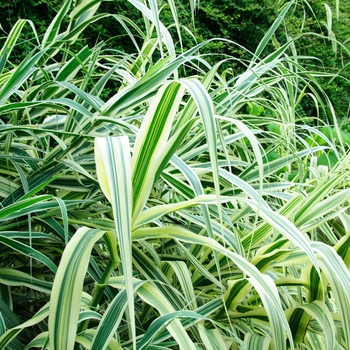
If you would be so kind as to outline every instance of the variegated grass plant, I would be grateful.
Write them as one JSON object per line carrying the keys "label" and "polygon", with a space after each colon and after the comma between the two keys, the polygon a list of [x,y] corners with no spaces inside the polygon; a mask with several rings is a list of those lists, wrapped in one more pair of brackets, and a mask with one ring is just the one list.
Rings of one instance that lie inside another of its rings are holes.
{"label": "variegated grass plant", "polygon": [[[67,0],[31,54],[18,66],[11,65],[11,52],[26,21],[17,22],[0,53],[0,106],[1,120],[0,193],[1,199],[0,348],[19,349],[37,348],[55,350],[90,349],[347,349],[350,343],[350,281],[349,152],[329,102],[317,82],[318,73],[308,71],[293,50],[293,39],[266,56],[263,52],[293,1],[288,4],[261,42],[243,74],[236,75],[220,70],[222,62],[210,67],[199,53],[203,43],[186,52],[178,52],[168,31],[159,20],[159,2],[128,0],[144,16],[146,32],[127,19],[116,14],[96,14],[100,2],[83,1],[71,10],[72,1]],[[102,43],[75,51],[74,42],[85,29],[104,16],[114,16],[135,44],[135,55],[116,53]],[[304,97],[313,99],[318,110],[332,121],[317,128],[295,112]],[[170,1],[163,6],[170,6],[180,35],[182,30],[176,16],[176,4]],[[114,95],[103,99],[103,90],[110,84],[116,87]],[[197,74],[188,76],[178,74],[181,66]],[[69,12],[69,24],[65,30],[61,25]],[[141,36],[144,45],[138,47],[135,32]],[[160,59],[153,61],[155,51]]]}

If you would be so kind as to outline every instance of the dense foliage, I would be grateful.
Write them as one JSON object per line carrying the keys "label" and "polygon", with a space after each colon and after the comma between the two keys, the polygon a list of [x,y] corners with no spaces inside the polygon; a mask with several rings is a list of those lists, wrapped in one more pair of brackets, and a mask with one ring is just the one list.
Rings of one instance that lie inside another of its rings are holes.
{"label": "dense foliage", "polygon": [[[302,35],[295,43],[298,54],[316,58],[307,62],[308,68],[323,72],[323,76],[319,78],[319,82],[330,98],[344,128],[347,128],[347,117],[350,101],[348,77],[349,53],[348,34],[350,2],[346,1],[325,3],[318,0],[296,2],[286,16],[284,25],[276,30],[276,41],[286,42],[286,36],[295,37]],[[192,16],[190,2],[184,0],[178,3],[179,9],[177,14],[182,26],[180,44],[185,51],[196,43],[213,38],[224,38],[233,42],[213,41],[201,49],[202,54],[207,54],[206,60],[213,64],[227,55],[238,59],[222,65],[226,69],[231,68],[236,72],[242,72],[249,57],[247,50],[253,53],[264,35],[285,5],[284,1],[263,0],[258,2],[250,0],[213,0],[199,1],[195,16]],[[33,21],[39,36],[44,35],[46,29],[60,6],[60,2],[53,0],[34,1],[30,0],[22,0],[17,2],[9,2],[1,4],[0,22],[5,33],[9,32],[18,18],[27,18]],[[93,45],[97,42],[104,41],[112,48],[133,54],[133,46],[121,25],[116,25],[114,17],[106,17],[95,23],[90,27],[88,35],[83,35],[75,45],[81,47],[85,44]],[[116,14],[127,17],[139,26],[142,31],[146,29],[137,9],[128,2],[121,0],[103,2],[97,12]],[[23,30],[17,46],[13,52],[15,62],[20,62],[36,44],[33,40],[32,29],[28,27]],[[162,4],[160,18],[177,40],[176,30],[170,27],[173,22],[173,15],[169,6]],[[299,111],[305,115],[314,116],[315,112],[312,101],[304,101]],[[265,49],[271,53],[275,46],[272,41]],[[138,33],[134,31],[135,39],[142,44]],[[194,35],[187,33],[187,27]],[[337,76],[341,72],[341,78]]]}
{"label": "dense foliage", "polygon": [[[189,349],[347,349],[350,343],[350,250],[350,196],[349,137],[340,127],[336,113],[320,78],[339,79],[334,71],[309,65],[314,61],[307,53],[298,54],[309,37],[288,31],[293,40],[289,40],[283,24],[295,15],[295,0],[276,8],[276,19],[268,29],[264,27],[262,7],[243,1],[238,9],[246,9],[247,31],[258,18],[255,42],[248,50],[227,41],[205,40],[204,26],[192,26],[196,41],[185,27],[191,28],[193,13],[177,10],[186,8],[186,2],[162,1],[95,2],[65,0],[61,6],[42,2],[34,5],[41,9],[56,8],[58,12],[51,23],[31,26],[24,20],[14,21],[0,52],[0,349],[7,349]],[[214,2],[201,3],[197,14],[201,23],[212,18]],[[109,38],[106,34],[110,25],[120,32]],[[312,116],[299,110],[308,106],[314,111]],[[207,55],[215,46],[225,51]],[[196,3],[192,0],[188,6],[194,11]]]}

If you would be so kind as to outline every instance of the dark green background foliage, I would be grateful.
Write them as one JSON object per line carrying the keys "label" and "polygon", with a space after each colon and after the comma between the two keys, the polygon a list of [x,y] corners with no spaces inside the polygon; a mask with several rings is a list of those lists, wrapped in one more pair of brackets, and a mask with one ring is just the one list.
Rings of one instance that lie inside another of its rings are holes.
{"label": "dark green background foliage", "polygon": [[[254,52],[258,44],[276,17],[276,13],[270,1],[263,1],[259,2],[242,0],[234,1],[227,0],[219,1],[212,0],[201,2],[195,20],[195,32],[197,38],[203,40],[215,37],[228,39],[237,43],[252,52]],[[218,53],[223,53],[240,57],[245,55],[245,51],[234,45],[217,44]]]}
{"label": "dark green background foliage", "polygon": [[[194,33],[195,38],[199,42],[212,38],[222,38],[228,41],[212,41],[205,46],[201,53],[208,55],[207,60],[212,63],[231,55],[230,61],[222,65],[223,69],[231,68],[234,73],[240,72],[244,69],[246,60],[251,58],[249,52],[254,52],[258,44],[283,6],[285,2],[265,0],[257,2],[250,0],[205,0],[200,1],[193,24],[190,12],[189,1],[182,0],[179,6],[178,16],[182,25]],[[340,120],[346,129],[350,97],[349,93],[350,85],[347,80],[349,75],[348,69],[349,57],[344,47],[348,46],[350,2],[341,0],[339,18],[336,18],[335,1],[328,2],[333,12],[333,24],[332,29],[337,40],[346,46],[337,45],[337,52],[333,51],[327,28],[326,9],[322,0],[312,0],[308,2],[298,1],[288,15],[285,22],[285,26],[276,33],[276,45],[281,44],[287,40],[285,32],[289,33],[290,37],[297,38],[295,43],[298,54],[318,58],[314,59],[307,58],[303,63],[309,67],[333,73],[341,73],[341,77],[336,78],[328,77],[319,77],[323,87],[330,97]],[[0,3],[0,21],[3,29],[2,42],[18,18],[24,18],[32,20],[39,36],[44,34],[45,29],[51,21],[60,5],[60,1],[56,0],[19,0]],[[99,41],[104,41],[106,49],[118,50],[131,54],[135,52],[135,47],[121,25],[112,17],[108,17],[94,23],[88,33],[75,44],[77,49],[86,44],[92,46]],[[143,21],[138,11],[127,2],[123,0],[102,2],[98,12],[124,15],[131,19],[142,29]],[[31,28],[28,24],[22,35],[22,41],[13,52],[13,63],[19,63],[35,45]],[[301,115],[307,117],[313,117],[315,112],[312,102],[305,99],[300,106]],[[160,17],[165,25],[171,25],[173,21],[170,9],[166,5],[162,8]],[[182,45],[185,50],[194,45],[194,39],[183,29],[182,36]],[[172,27],[172,32],[176,38],[176,30]]]}

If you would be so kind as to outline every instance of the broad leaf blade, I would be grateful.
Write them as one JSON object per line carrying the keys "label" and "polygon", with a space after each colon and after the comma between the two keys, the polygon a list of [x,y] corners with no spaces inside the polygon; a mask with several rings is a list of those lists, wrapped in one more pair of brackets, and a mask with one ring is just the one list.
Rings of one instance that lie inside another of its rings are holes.
{"label": "broad leaf blade", "polygon": [[135,345],[136,340],[133,289],[133,282],[132,278],[133,274],[132,263],[131,238],[132,189],[131,178],[131,167],[130,150],[128,137],[124,136],[122,137],[115,137],[97,138],[95,141],[95,155],[98,179],[99,179],[102,190],[111,203],[114,217],[116,235],[119,245],[121,261],[121,266],[126,283],[126,289],[128,300],[128,312],[131,332],[131,336]]}

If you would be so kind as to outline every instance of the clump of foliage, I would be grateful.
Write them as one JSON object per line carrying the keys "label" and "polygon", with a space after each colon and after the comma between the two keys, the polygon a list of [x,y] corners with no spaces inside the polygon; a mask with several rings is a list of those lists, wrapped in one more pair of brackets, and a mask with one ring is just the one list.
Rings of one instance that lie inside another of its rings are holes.
{"label": "clump of foliage", "polygon": [[[174,1],[128,1],[140,13],[141,25],[120,14],[98,12],[101,2],[82,1],[74,6],[71,0],[66,0],[43,36],[37,35],[38,45],[18,64],[11,54],[28,22],[17,21],[0,52],[0,194],[1,198],[0,219],[0,348],[22,349],[245,349],[346,348],[350,345],[349,212],[349,137],[339,129],[332,105],[317,80],[319,73],[303,67],[303,57],[288,55],[295,45],[292,39],[269,52],[265,50],[294,2],[287,5],[259,42],[242,73],[233,75],[223,65],[238,58],[230,57],[211,65],[200,52],[210,41],[182,50],[176,46],[181,28]],[[124,29],[135,52],[121,52],[104,42],[82,46],[81,35],[108,17]],[[308,118],[297,114],[298,105],[307,98],[333,122],[310,124]],[[161,5],[168,6],[174,20],[170,29],[158,19]]]}
{"label": "clump of foliage", "polygon": [[[201,48],[201,54],[206,56],[206,60],[212,65],[226,57],[237,58],[221,64],[221,70],[232,68],[234,74],[242,73],[259,43],[282,9],[289,2],[265,0],[259,2],[248,0],[231,1],[227,0],[203,1],[177,1],[176,17],[182,25],[174,26],[174,7],[166,3],[159,3],[159,17],[179,43],[176,48],[178,52],[189,49],[197,43],[213,38],[223,38],[235,43],[235,46],[226,41],[211,41]],[[275,39],[266,46],[265,55],[274,51],[276,42],[285,43],[288,37],[297,37],[301,35],[295,43],[298,54],[313,57],[303,63],[308,69],[320,72],[318,80],[331,100],[343,129],[347,128],[349,104],[349,76],[348,72],[349,56],[348,24],[349,2],[336,0],[334,4],[321,1],[295,1],[291,9],[285,17],[284,24],[275,31]],[[5,33],[9,32],[18,18],[30,18],[34,24],[39,37],[44,35],[47,27],[61,5],[55,0],[45,0],[36,2],[31,0],[22,0],[18,2],[8,2],[1,5],[0,22]],[[89,33],[79,38],[75,43],[76,48],[80,48],[87,44],[91,47],[102,40],[111,48],[132,54],[134,47],[123,27],[115,24],[114,16],[106,16],[90,26]],[[147,25],[137,9],[126,0],[102,1],[96,13],[116,14],[126,17],[135,23],[138,28],[145,32]],[[31,51],[36,44],[30,27],[25,27],[22,32],[17,44],[12,53],[11,61],[17,64]],[[317,116],[313,101],[305,100],[299,107],[299,112],[312,117]],[[142,45],[142,34],[130,28],[138,44]],[[196,16],[190,13],[196,8]],[[62,20],[66,26],[68,21]],[[323,120],[327,117],[322,115]]]}

